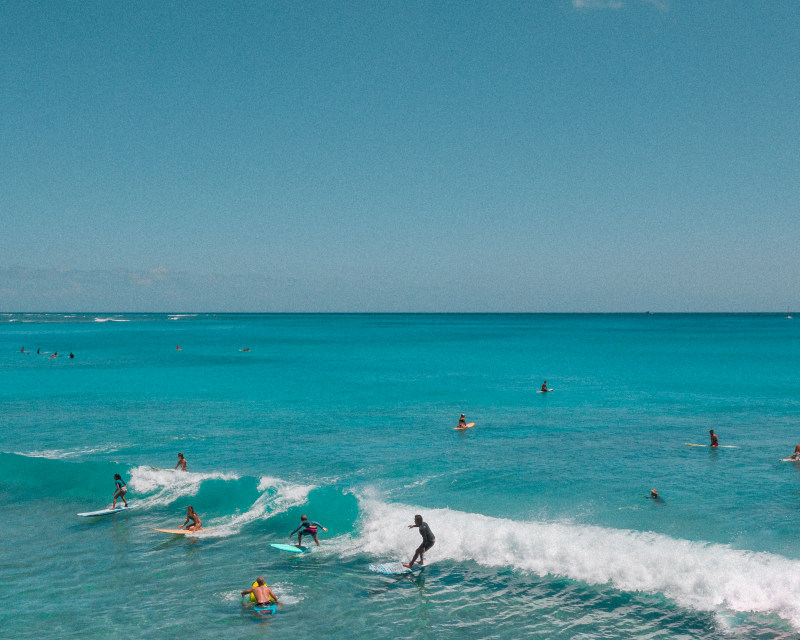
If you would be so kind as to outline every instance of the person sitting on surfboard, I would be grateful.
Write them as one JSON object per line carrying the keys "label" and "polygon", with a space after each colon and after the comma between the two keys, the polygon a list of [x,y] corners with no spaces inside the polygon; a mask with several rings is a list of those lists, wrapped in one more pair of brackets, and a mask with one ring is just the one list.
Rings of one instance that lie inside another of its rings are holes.
{"label": "person sitting on surfboard", "polygon": [[174,468],[174,469],[178,469],[180,467],[182,471],[186,472],[187,468],[187,462],[182,453],[178,453],[178,462]]}
{"label": "person sitting on surfboard", "polygon": [[318,527],[327,533],[327,529],[319,523],[307,520],[306,515],[301,515],[301,524],[289,535],[290,539],[295,533],[299,531],[298,536],[298,547],[302,546],[302,538],[304,535],[308,535],[312,536],[317,545],[320,546],[317,536]]}
{"label": "person sitting on surfboard", "polygon": [[263,577],[259,577],[256,579],[257,585],[249,589],[241,591],[241,596],[243,597],[252,593],[255,597],[255,602],[256,606],[266,606],[270,604],[278,604],[278,599],[269,587],[266,585]]}
{"label": "person sitting on surfboard", "polygon": [[185,522],[177,529],[183,529],[186,524],[192,519],[192,525],[186,527],[186,531],[198,531],[202,528],[202,524],[199,516],[194,510],[192,506],[188,506],[187,511],[187,516]]}
{"label": "person sitting on surfboard", "polygon": [[710,433],[711,447],[719,447],[718,438],[717,436],[712,429],[708,432]]}
{"label": "person sitting on surfboard", "polygon": [[458,424],[458,428],[466,428],[466,421],[465,414],[461,414]]}
{"label": "person sitting on surfboard", "polygon": [[435,537],[429,526],[423,520],[422,515],[415,515],[415,524],[407,526],[410,528],[418,528],[422,537],[422,543],[415,551],[413,558],[409,563],[403,563],[403,566],[411,569],[419,556],[418,564],[424,565],[424,553],[430,549],[435,543]]}
{"label": "person sitting on surfboard", "polygon": [[112,509],[115,508],[115,505],[118,498],[122,500],[127,508],[128,504],[125,498],[125,494],[127,491],[126,483],[124,482],[119,474],[114,474],[115,486],[115,491],[113,496]]}
{"label": "person sitting on surfboard", "polygon": [[547,392],[548,390],[547,386],[547,382],[546,380],[542,383],[541,390],[543,392]]}
{"label": "person sitting on surfboard", "polygon": [[794,453],[789,457],[793,460],[797,460],[800,459],[800,444],[797,444],[795,448]]}

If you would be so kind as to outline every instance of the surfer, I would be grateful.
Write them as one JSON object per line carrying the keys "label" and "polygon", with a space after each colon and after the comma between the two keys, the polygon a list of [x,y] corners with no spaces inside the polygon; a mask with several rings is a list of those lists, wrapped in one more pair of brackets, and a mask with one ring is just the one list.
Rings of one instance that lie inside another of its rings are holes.
{"label": "surfer", "polygon": [[317,536],[317,532],[320,527],[325,532],[329,531],[318,522],[309,521],[306,515],[301,515],[301,523],[295,530],[290,533],[289,537],[291,538],[295,533],[299,531],[298,536],[298,547],[302,546],[302,538],[304,535],[308,535],[312,536],[317,545],[320,546]]}
{"label": "surfer", "polygon": [[178,453],[178,461],[175,467],[174,466],[174,470],[178,469],[180,467],[182,471],[186,472],[187,468],[187,462],[183,454],[182,453]]}
{"label": "surfer", "polygon": [[241,596],[243,597],[252,593],[255,597],[256,601],[255,602],[256,606],[266,606],[272,603],[278,604],[278,599],[269,587],[266,585],[263,577],[256,578],[257,586],[241,591]]}
{"label": "surfer", "polygon": [[429,526],[423,520],[422,515],[415,515],[414,519],[415,523],[412,525],[408,525],[408,528],[418,528],[422,537],[422,543],[415,551],[413,558],[409,563],[403,563],[403,566],[411,569],[419,556],[418,564],[424,565],[424,553],[430,549],[435,543],[435,537]]}
{"label": "surfer", "polygon": [[709,431],[711,443],[710,446],[713,447],[717,447],[719,446],[718,439],[717,435],[715,434],[713,430]]}
{"label": "surfer", "polygon": [[789,457],[793,460],[797,460],[800,459],[800,444],[797,444],[795,448],[794,453]]}
{"label": "surfer", "polygon": [[192,506],[188,506],[187,511],[187,516],[185,522],[178,528],[183,529],[186,524],[192,519],[192,524],[185,529],[188,531],[198,531],[202,528],[202,524],[199,516],[194,510]]}
{"label": "surfer", "polygon": [[541,388],[541,392],[547,392],[548,390],[547,385],[547,381],[545,380],[542,384]]}
{"label": "surfer", "polygon": [[462,429],[466,428],[466,421],[465,414],[461,414],[458,424],[458,428]]}
{"label": "surfer", "polygon": [[649,495],[645,495],[644,497],[647,498],[652,499],[656,502],[663,503],[663,499],[659,496],[658,491],[655,489],[651,489]]}
{"label": "surfer", "polygon": [[124,503],[126,508],[129,506],[126,500],[125,495],[127,491],[126,483],[124,482],[119,474],[114,474],[115,486],[115,491],[113,496],[112,509],[115,508],[116,503],[117,499],[121,499]]}

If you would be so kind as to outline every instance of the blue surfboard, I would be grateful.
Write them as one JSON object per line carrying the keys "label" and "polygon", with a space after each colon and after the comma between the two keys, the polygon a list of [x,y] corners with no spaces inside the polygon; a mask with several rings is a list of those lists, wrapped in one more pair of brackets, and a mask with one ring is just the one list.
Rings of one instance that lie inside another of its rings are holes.
{"label": "blue surfboard", "polygon": [[271,543],[270,546],[276,549],[292,553],[300,553],[309,552],[311,548],[303,546],[299,547],[295,545],[276,543]]}
{"label": "blue surfboard", "polygon": [[[386,575],[398,575],[402,574],[413,573],[412,569],[407,568],[400,562],[394,562],[390,563],[375,563],[368,566],[369,570],[378,573]],[[415,565],[414,569],[421,568],[419,565]]]}
{"label": "blue surfboard", "polygon": [[97,517],[109,515],[125,511],[133,507],[133,504],[126,507],[124,506],[106,509],[90,512],[78,513],[77,515],[81,517]]}
{"label": "blue surfboard", "polygon": [[254,612],[258,615],[263,616],[275,614],[277,610],[277,604],[270,604],[262,606],[258,605],[254,605],[253,608]]}

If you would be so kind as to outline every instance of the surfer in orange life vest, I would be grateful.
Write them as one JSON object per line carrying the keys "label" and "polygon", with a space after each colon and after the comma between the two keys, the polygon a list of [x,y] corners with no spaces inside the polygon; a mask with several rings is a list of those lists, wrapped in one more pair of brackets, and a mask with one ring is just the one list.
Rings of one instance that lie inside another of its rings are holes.
{"label": "surfer in orange life vest", "polygon": [[187,462],[183,454],[182,453],[178,453],[178,461],[175,467],[174,466],[174,470],[179,468],[180,467],[182,471],[186,472],[187,468]]}
{"label": "surfer in orange life vest", "polygon": [[257,586],[241,591],[241,596],[243,597],[252,593],[255,597],[257,606],[262,606],[274,603],[278,604],[278,599],[269,587],[266,585],[263,577],[256,578]]}
{"label": "surfer in orange life vest", "polygon": [[709,431],[711,443],[710,446],[713,447],[718,447],[719,445],[718,438],[716,434],[715,434],[713,430]]}
{"label": "surfer in orange life vest", "polygon": [[415,515],[414,519],[415,523],[412,525],[408,525],[408,528],[418,528],[422,537],[422,544],[416,549],[412,560],[408,563],[403,563],[403,566],[411,569],[416,561],[419,565],[424,565],[424,553],[430,549],[435,543],[435,537],[429,526],[423,520],[421,515]]}
{"label": "surfer in orange life vest", "polygon": [[185,522],[178,528],[181,529],[192,519],[192,524],[186,527],[186,531],[197,531],[202,528],[202,524],[199,516],[194,510],[192,506],[188,506],[187,511],[187,516]]}
{"label": "surfer in orange life vest", "polygon": [[127,508],[128,504],[125,498],[125,494],[127,491],[126,483],[124,482],[119,474],[114,474],[115,486],[115,491],[113,496],[112,509],[115,508],[116,503],[117,499],[121,499],[124,503]]}
{"label": "surfer in orange life vest", "polygon": [[298,547],[302,546],[302,538],[304,535],[308,535],[312,536],[317,545],[320,546],[317,536],[317,532],[320,527],[325,532],[329,531],[318,522],[309,521],[306,515],[301,515],[301,523],[295,530],[290,533],[289,538],[291,538],[295,533],[299,531],[298,536]]}

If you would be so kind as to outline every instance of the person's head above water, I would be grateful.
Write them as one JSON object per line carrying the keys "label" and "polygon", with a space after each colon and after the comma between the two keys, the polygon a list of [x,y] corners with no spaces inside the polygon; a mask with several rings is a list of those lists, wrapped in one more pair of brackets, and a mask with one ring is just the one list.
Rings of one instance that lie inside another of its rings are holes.
{"label": "person's head above water", "polygon": [[264,578],[262,577],[257,577],[256,581],[259,586],[264,586],[265,582]]}
{"label": "person's head above water", "polygon": [[422,522],[423,520],[422,516],[418,514],[419,515],[415,515],[414,520],[416,524],[418,524]]}
{"label": "person's head above water", "polygon": [[656,489],[651,489],[650,492],[652,498],[656,498],[658,497],[658,493]]}

